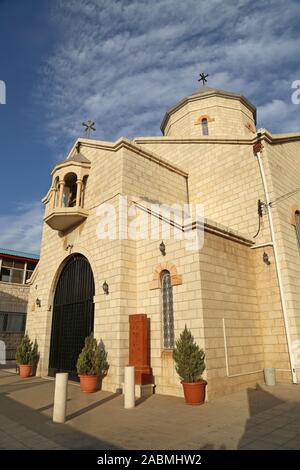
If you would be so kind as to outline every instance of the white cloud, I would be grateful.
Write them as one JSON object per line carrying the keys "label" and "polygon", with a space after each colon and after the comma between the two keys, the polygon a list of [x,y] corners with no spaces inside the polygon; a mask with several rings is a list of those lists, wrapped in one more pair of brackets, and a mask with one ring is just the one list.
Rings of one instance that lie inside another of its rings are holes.
{"label": "white cloud", "polygon": [[1,229],[0,234],[0,248],[7,248],[32,253],[39,253],[40,249],[40,245],[42,225],[43,215],[44,210],[41,203],[34,202],[31,204],[22,204],[17,207],[13,214],[0,216],[0,225]]}
{"label": "white cloud", "polygon": [[74,138],[82,134],[81,120],[92,118],[96,123],[96,138],[115,139],[124,134],[130,138],[140,135],[160,134],[159,126],[166,109],[197,88],[197,77],[200,70],[210,73],[209,85],[244,93],[258,108],[259,126],[268,127],[273,131],[282,131],[282,124],[275,115],[279,100],[287,111],[286,124],[295,127],[296,111],[290,104],[290,85],[293,80],[300,79],[300,68],[296,59],[300,46],[298,27],[300,16],[299,6],[295,0],[261,0],[258,9],[255,2],[248,0],[210,0],[158,0],[154,2],[121,0],[70,0],[66,1],[55,1],[52,16],[58,38],[57,45],[45,65],[42,89],[45,99],[49,140],[59,152],[66,150]]}
{"label": "white cloud", "polygon": [[[260,122],[272,122],[272,126],[276,129],[278,133],[293,132],[300,132],[300,105],[296,105],[290,102],[290,103],[275,99],[271,102],[269,102],[264,105],[259,109],[260,117]],[[269,129],[272,131],[272,128]]]}

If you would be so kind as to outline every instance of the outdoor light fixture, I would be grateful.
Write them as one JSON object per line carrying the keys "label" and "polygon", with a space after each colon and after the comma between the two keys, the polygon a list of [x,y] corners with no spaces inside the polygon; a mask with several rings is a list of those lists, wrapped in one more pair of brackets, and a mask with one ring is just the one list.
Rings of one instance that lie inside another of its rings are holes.
{"label": "outdoor light fixture", "polygon": [[270,265],[271,263],[269,257],[269,256],[265,251],[263,254],[263,260],[265,264]]}
{"label": "outdoor light fixture", "polygon": [[163,256],[167,255],[166,254],[166,247],[163,241],[162,241],[159,246],[160,251]]}
{"label": "outdoor light fixture", "polygon": [[41,300],[38,298],[37,297],[35,304],[36,302],[36,306],[40,308],[41,306]]}
{"label": "outdoor light fixture", "polygon": [[102,286],[103,290],[105,295],[108,295],[109,293],[109,287],[106,281],[105,280]]}

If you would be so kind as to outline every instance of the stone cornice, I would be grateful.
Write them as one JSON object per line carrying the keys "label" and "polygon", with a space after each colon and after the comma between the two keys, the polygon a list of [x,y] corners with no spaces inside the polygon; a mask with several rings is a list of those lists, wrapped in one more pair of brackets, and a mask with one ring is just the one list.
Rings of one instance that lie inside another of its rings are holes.
{"label": "stone cornice", "polygon": [[225,144],[248,145],[253,145],[257,141],[257,137],[249,138],[225,138],[211,137],[191,138],[186,139],[182,138],[177,138],[165,136],[159,136],[157,137],[138,137],[133,140],[138,145],[149,144],[153,143],[160,144]]}
{"label": "stone cornice", "polygon": [[81,167],[85,168],[89,168],[91,167],[91,163],[79,162],[77,162],[73,160],[69,160],[68,162],[68,159],[64,161],[59,163],[52,169],[51,173],[52,177],[53,175],[57,170],[70,166]]}
{"label": "stone cornice", "polygon": [[230,228],[209,219],[204,218],[203,223],[194,221],[186,225],[181,225],[176,221],[172,219],[166,217],[162,214],[152,211],[151,207],[136,201],[133,201],[136,207],[154,217],[157,217],[165,223],[170,225],[180,231],[185,232],[199,228],[204,227],[204,231],[236,242],[247,246],[252,247],[255,243],[252,239],[248,238],[242,234]]}
{"label": "stone cornice", "polygon": [[179,167],[164,159],[152,152],[139,146],[139,145],[134,142],[123,137],[114,142],[101,141],[88,139],[79,139],[75,142],[70,151],[67,158],[73,153],[74,149],[79,141],[82,147],[96,148],[98,149],[116,152],[121,149],[125,149],[129,150],[142,157],[147,159],[176,173],[186,178],[188,177],[188,173]]}
{"label": "stone cornice", "polygon": [[300,132],[296,133],[273,134],[265,128],[262,128],[257,131],[258,135],[260,132],[260,138],[268,143],[272,145],[274,145],[293,142],[300,141]]}
{"label": "stone cornice", "polygon": [[255,242],[251,239],[246,237],[242,234],[234,230],[229,227],[226,227],[209,219],[204,219],[204,227],[205,231],[234,241],[241,244],[249,246],[253,246]]}

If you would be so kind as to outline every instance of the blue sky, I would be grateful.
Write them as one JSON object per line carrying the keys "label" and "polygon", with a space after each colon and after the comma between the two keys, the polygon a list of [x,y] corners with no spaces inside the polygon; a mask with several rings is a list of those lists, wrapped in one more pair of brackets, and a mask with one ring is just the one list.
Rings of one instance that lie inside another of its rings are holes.
{"label": "blue sky", "polygon": [[258,125],[274,132],[300,131],[300,106],[291,103],[291,83],[300,79],[300,2],[292,0],[261,0],[257,2],[245,0],[183,0],[131,0],[0,0],[0,80],[6,81],[7,103],[0,106],[1,167],[0,206],[0,247],[39,252],[39,247],[43,209],[40,200],[47,192],[50,182],[50,170],[56,161],[63,159],[75,138],[82,135],[82,121],[91,118],[97,123],[94,137],[103,140],[114,140],[121,136],[131,137],[160,134],[160,123],[166,109],[199,87],[197,80],[200,71],[209,73],[209,86],[240,92],[252,101],[258,108]]}

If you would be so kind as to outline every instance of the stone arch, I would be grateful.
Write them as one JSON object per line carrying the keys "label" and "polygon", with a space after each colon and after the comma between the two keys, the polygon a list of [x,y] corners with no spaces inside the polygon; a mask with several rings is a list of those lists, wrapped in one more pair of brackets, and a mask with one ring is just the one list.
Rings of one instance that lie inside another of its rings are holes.
{"label": "stone arch", "polygon": [[210,122],[214,122],[215,120],[215,119],[211,117],[207,114],[204,114],[198,117],[197,118],[195,122],[195,125],[198,125],[202,123],[203,119],[206,119],[208,123]]}
{"label": "stone arch", "polygon": [[292,205],[290,215],[290,224],[294,226],[296,226],[296,213],[300,213],[300,204],[299,204],[296,203]]}
{"label": "stone arch", "polygon": [[58,280],[63,269],[65,265],[68,261],[72,254],[77,253],[83,255],[88,261],[91,266],[94,277],[95,283],[95,297],[101,293],[102,293],[100,287],[100,282],[94,259],[90,252],[85,248],[78,244],[74,240],[72,248],[72,253],[65,255],[65,254],[57,260],[53,273],[51,287],[49,291],[48,299],[48,306],[52,305],[55,292]]}
{"label": "stone arch", "polygon": [[87,258],[82,254],[75,252],[68,256],[60,273],[56,287],[55,292],[52,310],[51,335],[49,357],[49,374],[54,376],[56,372],[68,372],[70,378],[77,379],[76,364],[79,353],[84,345],[85,339],[94,330],[94,306],[95,284],[93,272],[90,264]]}
{"label": "stone arch", "polygon": [[179,275],[177,271],[176,267],[173,263],[169,262],[163,262],[165,263],[160,263],[155,269],[154,271],[153,278],[150,284],[150,289],[152,290],[161,288],[161,275],[163,271],[169,271],[171,276],[171,285],[174,286],[181,285],[182,283],[182,275]]}
{"label": "stone arch", "polygon": [[[47,314],[46,318],[47,326],[47,331],[51,331],[52,318],[53,312],[53,303],[56,289],[58,281],[62,272],[64,268],[71,256],[75,253],[83,255],[88,261],[91,267],[93,273],[95,284],[95,289],[94,304],[96,301],[96,296],[101,293],[100,286],[100,282],[98,272],[95,264],[94,259],[89,251],[85,248],[75,242],[74,243],[71,254],[64,254],[58,258],[52,273],[52,280],[50,289],[48,293],[47,300]],[[45,351],[48,351],[44,358],[45,364],[48,363],[49,358],[50,342],[50,334],[47,338],[45,342]],[[39,284],[39,280],[37,278],[36,283]],[[35,310],[34,303],[33,304],[33,310]],[[34,289],[34,286],[31,287]]]}

